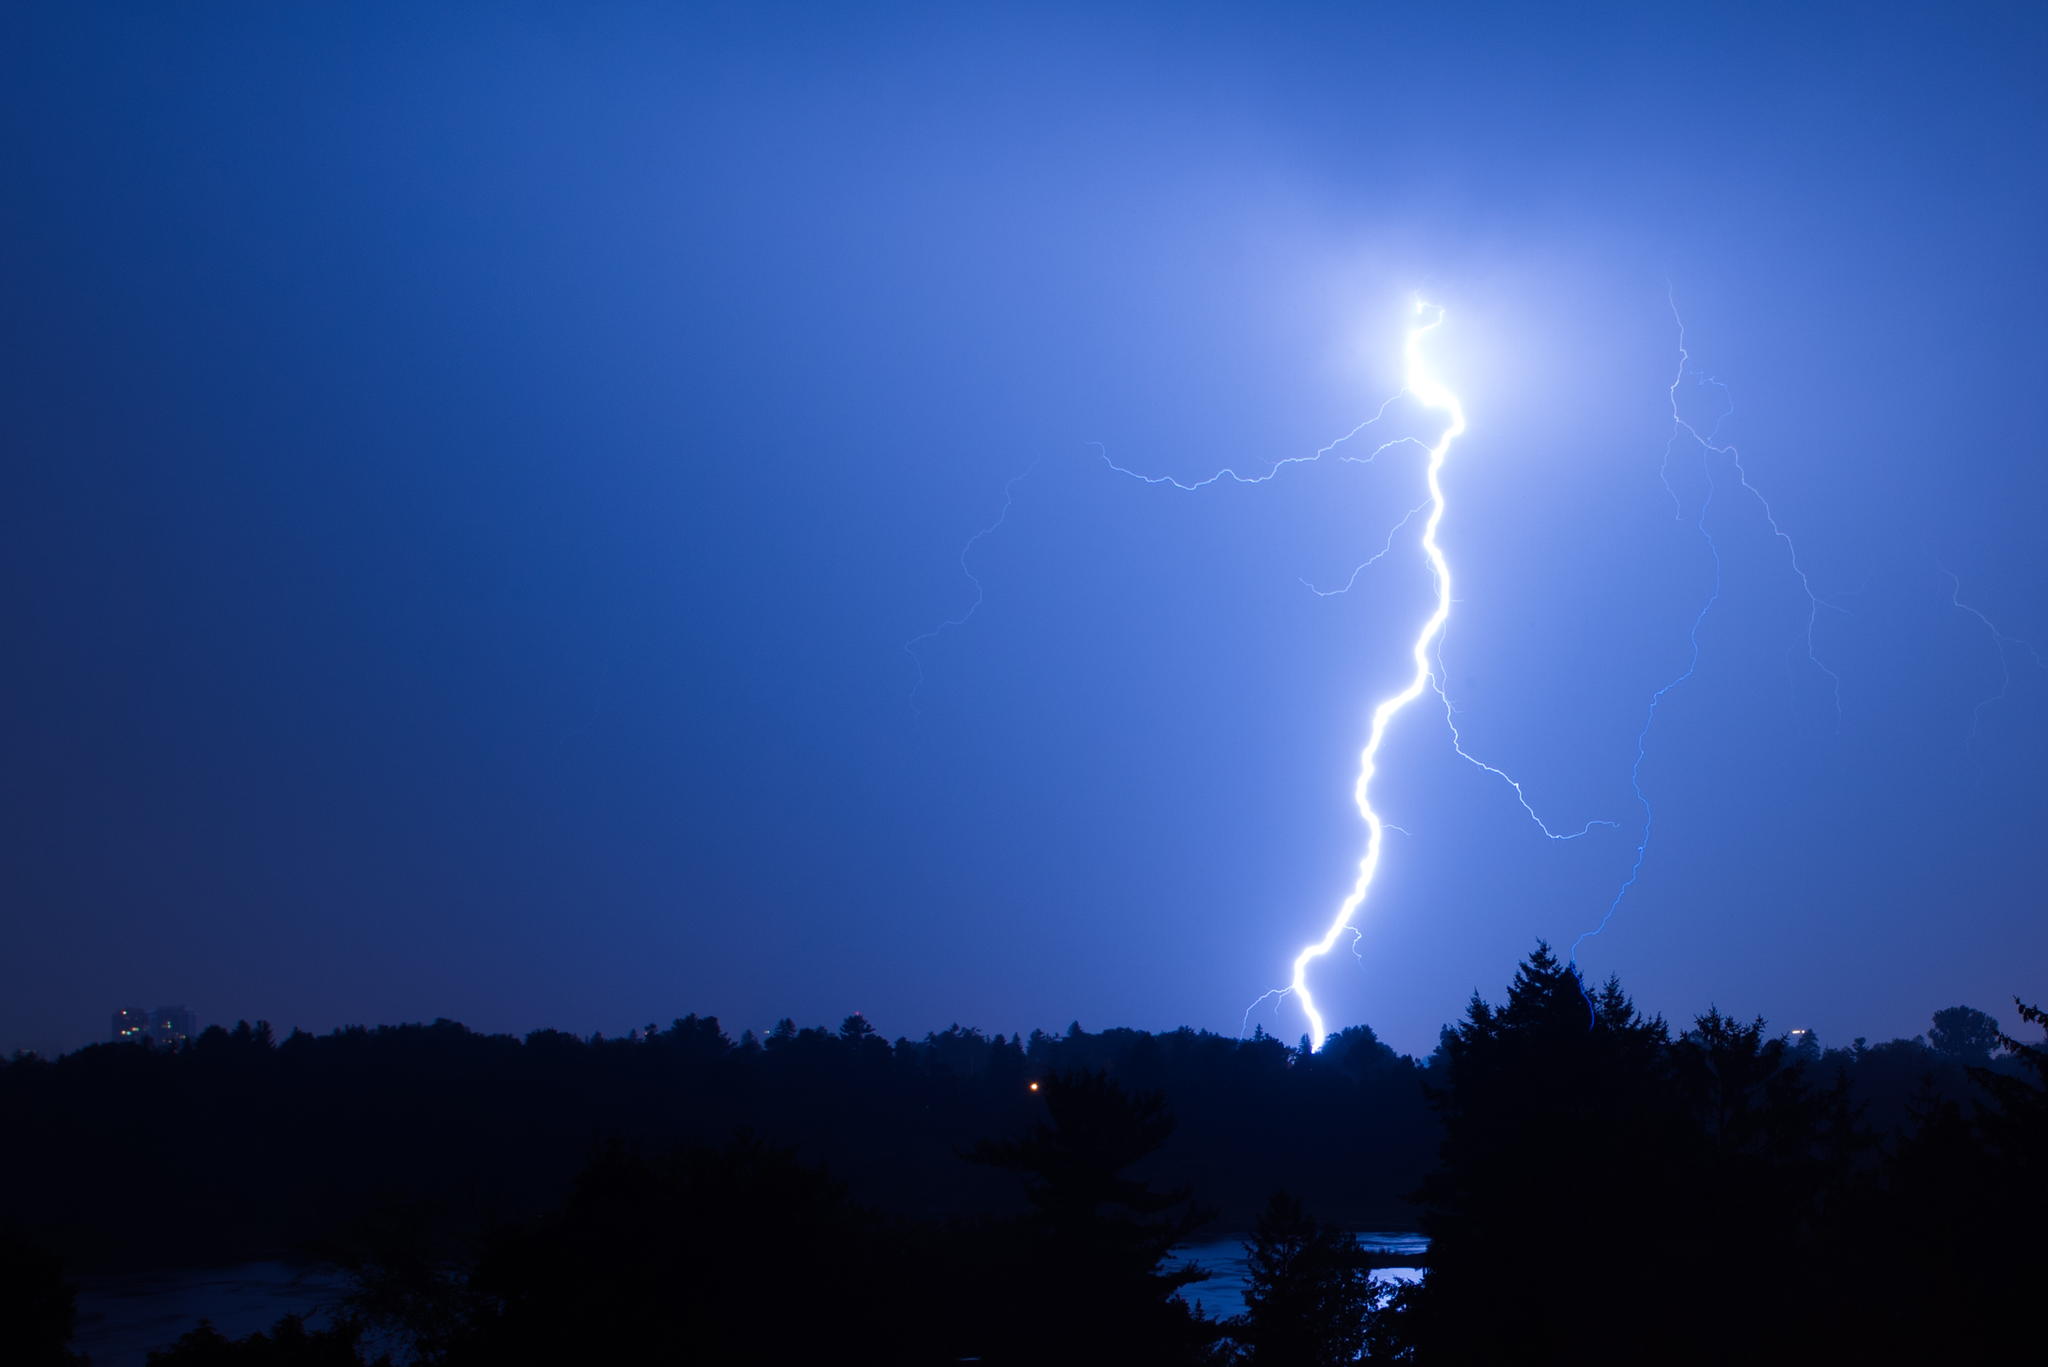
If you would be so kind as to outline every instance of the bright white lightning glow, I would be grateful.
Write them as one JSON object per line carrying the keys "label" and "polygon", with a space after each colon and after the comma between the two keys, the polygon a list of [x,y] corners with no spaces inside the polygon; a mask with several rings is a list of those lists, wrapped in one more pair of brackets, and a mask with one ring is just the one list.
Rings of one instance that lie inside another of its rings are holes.
{"label": "bright white lightning glow", "polygon": [[1375,705],[1368,737],[1361,752],[1354,798],[1369,835],[1351,892],[1340,905],[1323,937],[1303,948],[1294,961],[1288,992],[1296,996],[1309,1020],[1311,1049],[1320,1050],[1328,1032],[1306,981],[1309,965],[1328,954],[1347,930],[1358,933],[1353,921],[1366,900],[1378,868],[1386,824],[1371,802],[1371,786],[1377,770],[1379,752],[1392,719],[1422,694],[1432,681],[1432,651],[1449,618],[1452,599],[1450,566],[1436,538],[1446,507],[1440,472],[1453,443],[1467,428],[1459,398],[1432,373],[1424,356],[1423,338],[1442,323],[1445,311],[1418,298],[1413,309],[1418,318],[1434,315],[1410,328],[1405,345],[1405,388],[1420,404],[1446,413],[1449,422],[1428,453],[1426,472],[1429,502],[1420,542],[1434,574],[1436,590],[1435,608],[1423,624],[1412,644],[1413,674],[1404,688]]}

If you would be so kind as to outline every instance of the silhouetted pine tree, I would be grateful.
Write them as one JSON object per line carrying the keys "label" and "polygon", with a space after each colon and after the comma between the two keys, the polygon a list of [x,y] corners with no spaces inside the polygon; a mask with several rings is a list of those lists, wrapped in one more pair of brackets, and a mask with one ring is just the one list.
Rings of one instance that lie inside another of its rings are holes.
{"label": "silhouetted pine tree", "polygon": [[1167,1268],[1168,1254],[1207,1221],[1184,1190],[1154,1190],[1130,1170],[1164,1144],[1174,1124],[1158,1094],[1131,1095],[1101,1073],[1054,1073],[1039,1080],[1047,1120],[1020,1140],[980,1145],[971,1158],[1024,1176],[1030,1213],[1002,1230],[1000,1255],[1006,1264],[994,1279],[1015,1310],[1003,1321],[991,1323],[980,1355],[997,1363],[1180,1363],[1206,1361],[1218,1332],[1174,1294],[1207,1275],[1193,1268]]}
{"label": "silhouetted pine tree", "polygon": [[1520,966],[1501,1007],[1474,996],[1465,1020],[1445,1042],[1447,1079],[1430,1081],[1446,1128],[1439,1170],[1424,1183],[1425,1229],[1431,1236],[1430,1272],[1414,1301],[1415,1327],[1431,1363],[1687,1361],[1672,1339],[1687,1330],[1669,1321],[1668,1265],[1687,1236],[1659,1223],[1679,1194],[1670,1159],[1686,1150],[1686,1126],[1671,1083],[1668,1033],[1662,1019],[1642,1017],[1612,979],[1589,1001],[1579,974],[1542,943]]}
{"label": "silhouetted pine tree", "polygon": [[1237,1359],[1247,1367],[1347,1367],[1366,1358],[1375,1315],[1386,1312],[1390,1289],[1373,1279],[1360,1257],[1353,1234],[1308,1216],[1297,1199],[1281,1191],[1272,1197],[1246,1246],[1248,1281],[1245,1313],[1225,1323],[1226,1332],[1241,1347]]}

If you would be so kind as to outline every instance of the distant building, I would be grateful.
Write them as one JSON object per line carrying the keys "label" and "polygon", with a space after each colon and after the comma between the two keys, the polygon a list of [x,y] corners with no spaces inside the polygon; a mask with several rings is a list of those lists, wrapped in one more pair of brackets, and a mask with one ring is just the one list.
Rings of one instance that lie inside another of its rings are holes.
{"label": "distant building", "polygon": [[161,1006],[148,1013],[137,1007],[117,1010],[111,1018],[113,1039],[117,1041],[132,1041],[175,1047],[194,1037],[198,1032],[195,1013],[185,1006]]}
{"label": "distant building", "polygon": [[160,1006],[152,1012],[150,1020],[152,1041],[158,1045],[177,1046],[196,1036],[198,1032],[195,1013],[182,1005],[178,1006]]}

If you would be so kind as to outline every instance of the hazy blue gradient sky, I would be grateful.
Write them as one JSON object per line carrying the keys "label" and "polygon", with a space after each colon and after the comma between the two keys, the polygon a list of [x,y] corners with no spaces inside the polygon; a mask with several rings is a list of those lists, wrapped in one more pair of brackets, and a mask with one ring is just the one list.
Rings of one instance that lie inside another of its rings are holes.
{"label": "hazy blue gradient sky", "polygon": [[[1343,895],[1363,837],[1348,796],[1369,703],[1397,682],[1430,586],[1417,559],[1396,554],[1325,600],[1421,492],[1412,452],[1187,494],[1118,477],[1098,459],[1188,479],[1314,452],[1397,390],[1407,297],[1420,287],[1451,310],[1436,355],[1469,408],[1442,537],[1460,577],[1445,662],[1468,742],[1560,820],[1627,826],[1553,846],[1418,706],[1388,742],[1380,792],[1394,835],[1360,946],[1318,972],[1327,1012],[1417,1051],[1541,937],[1565,943],[1598,920],[1633,853],[1629,765],[1649,695],[1681,669],[1712,561],[1660,480],[1681,306],[1696,367],[1726,385],[1732,438],[1824,597],[1818,670],[1798,643],[1808,602],[1755,502],[1724,482],[1708,517],[1726,569],[1694,679],[1667,697],[1641,771],[1659,821],[1638,888],[1583,961],[1674,1016],[1715,1005],[1844,1041],[1919,1031],[1933,1008],[2048,996],[2040,865],[2048,681],[2024,647],[2001,648],[1944,577],[2013,637],[2048,642],[2042,451],[2045,23],[2039,6],[1381,6],[14,5],[0,22],[4,181],[0,706],[0,1047],[71,1048],[126,1002],[310,1027],[450,1015],[480,1028],[611,1030],[698,1010],[739,1028],[865,1012],[884,1030],[1188,1024],[1231,1030]],[[974,601],[956,557],[1020,472],[1006,524],[972,548],[980,612],[922,647],[923,686],[902,646]],[[1677,448],[1670,479],[1689,517],[1706,488],[1698,450]],[[1386,434],[1434,436],[1434,417],[1396,404]],[[1710,414],[1721,391],[1686,383],[1687,414]],[[1293,1038],[1302,1018],[1285,1005],[1254,1018]]]}

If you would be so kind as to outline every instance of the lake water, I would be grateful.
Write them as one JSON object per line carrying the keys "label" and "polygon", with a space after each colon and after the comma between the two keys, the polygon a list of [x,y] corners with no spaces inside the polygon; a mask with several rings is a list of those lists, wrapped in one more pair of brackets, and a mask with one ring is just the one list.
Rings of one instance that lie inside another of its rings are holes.
{"label": "lake water", "polygon": [[[78,1279],[78,1326],[72,1347],[90,1356],[95,1367],[144,1367],[149,1350],[165,1348],[206,1318],[227,1337],[238,1338],[269,1328],[284,1314],[303,1314],[312,1328],[322,1325],[325,1311],[347,1292],[347,1278],[335,1269],[262,1262],[208,1269]],[[1241,1313],[1246,1283],[1246,1260],[1241,1236],[1199,1241],[1174,1250],[1176,1261],[1199,1263],[1212,1277],[1183,1290],[1186,1299],[1217,1320]],[[1417,1233],[1370,1232],[1356,1235],[1360,1247],[1383,1259],[1426,1254],[1428,1240]],[[1377,1268],[1375,1276],[1402,1281],[1419,1280],[1423,1270],[1412,1265]]]}
{"label": "lake water", "polygon": [[[1212,1274],[1209,1280],[1186,1287],[1181,1295],[1213,1319],[1224,1319],[1243,1312],[1247,1263],[1242,1236],[1196,1242],[1174,1249],[1174,1257],[1182,1263],[1195,1263]],[[1422,1257],[1430,1246],[1427,1238],[1415,1232],[1364,1232],[1355,1236],[1360,1248],[1380,1258]],[[1424,1270],[1421,1266],[1391,1265],[1374,1269],[1373,1275],[1384,1280],[1406,1282],[1420,1281]]]}
{"label": "lake water", "polygon": [[225,1336],[237,1338],[271,1327],[281,1316],[294,1313],[306,1316],[310,1327],[320,1327],[322,1309],[337,1302],[347,1289],[346,1279],[335,1269],[262,1262],[213,1269],[77,1278],[77,1327],[72,1347],[90,1356],[94,1367],[144,1367],[149,1350],[165,1348],[206,1318]]}

